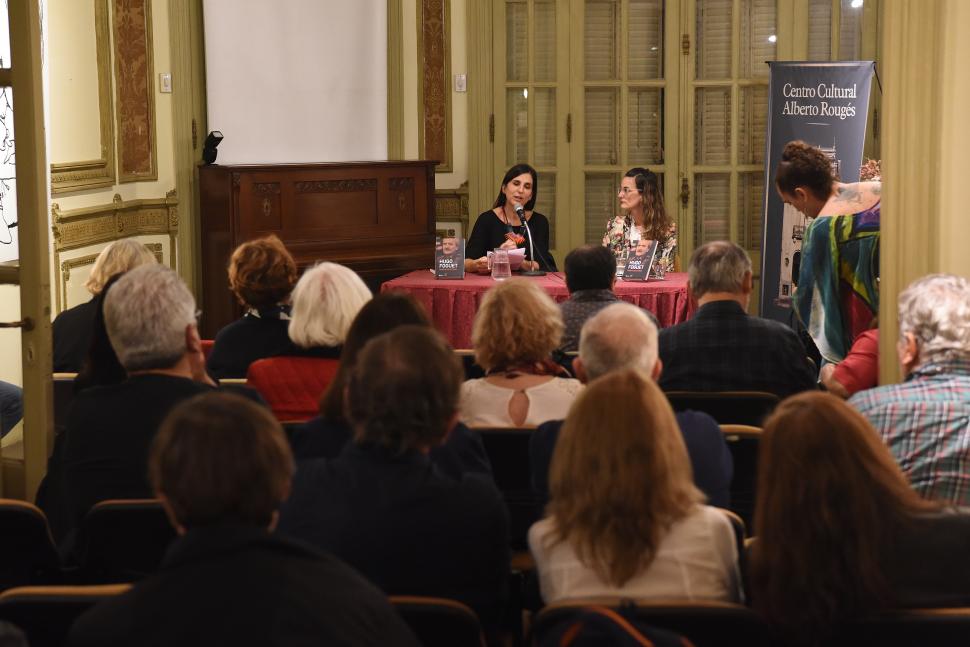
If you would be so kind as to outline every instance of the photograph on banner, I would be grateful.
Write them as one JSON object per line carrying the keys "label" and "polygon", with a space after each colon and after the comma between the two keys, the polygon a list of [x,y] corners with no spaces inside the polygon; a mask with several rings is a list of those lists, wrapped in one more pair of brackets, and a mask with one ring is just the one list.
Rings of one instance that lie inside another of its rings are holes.
{"label": "photograph on banner", "polygon": [[793,323],[793,295],[797,287],[804,235],[811,223],[810,219],[790,205],[784,204],[775,187],[775,173],[786,144],[792,141],[801,140],[822,150],[831,163],[835,178],[844,183],[858,182],[863,153],[871,82],[875,65],[871,61],[821,63],[805,62],[770,62],[768,125],[762,229],[763,233],[760,315],[786,323]]}

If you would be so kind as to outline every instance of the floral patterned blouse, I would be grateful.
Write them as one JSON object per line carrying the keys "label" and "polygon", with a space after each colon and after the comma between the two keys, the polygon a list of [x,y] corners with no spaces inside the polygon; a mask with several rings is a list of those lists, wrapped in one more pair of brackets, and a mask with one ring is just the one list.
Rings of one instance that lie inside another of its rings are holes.
{"label": "floral patterned blouse", "polygon": [[[632,252],[634,246],[631,242],[630,234],[633,224],[631,217],[621,215],[613,218],[608,221],[603,239],[603,245],[609,248],[615,256],[619,256],[624,250]],[[674,271],[674,263],[677,247],[677,228],[675,223],[671,223],[665,238],[660,241],[654,263],[654,267],[662,268],[664,274]]]}

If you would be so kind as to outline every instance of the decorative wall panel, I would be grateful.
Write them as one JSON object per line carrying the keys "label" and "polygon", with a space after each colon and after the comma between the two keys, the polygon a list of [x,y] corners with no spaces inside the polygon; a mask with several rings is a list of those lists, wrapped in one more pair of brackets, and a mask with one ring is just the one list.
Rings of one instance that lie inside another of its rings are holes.
{"label": "decorative wall panel", "polygon": [[421,85],[419,95],[419,119],[420,127],[419,142],[421,158],[437,160],[436,172],[449,172],[453,170],[452,134],[450,88],[450,11],[449,0],[420,0],[419,6],[418,45],[418,69],[422,71]]}
{"label": "decorative wall panel", "polygon": [[121,183],[157,179],[157,167],[155,143],[155,112],[152,55],[150,0],[114,0],[114,23],[115,81],[117,97],[116,110],[117,114],[119,177]]}

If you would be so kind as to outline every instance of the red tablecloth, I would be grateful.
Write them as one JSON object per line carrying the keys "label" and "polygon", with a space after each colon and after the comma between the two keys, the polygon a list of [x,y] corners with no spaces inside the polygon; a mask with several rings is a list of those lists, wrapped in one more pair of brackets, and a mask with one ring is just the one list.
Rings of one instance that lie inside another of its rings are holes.
{"label": "red tablecloth", "polygon": [[[381,291],[404,291],[415,297],[429,312],[436,327],[444,333],[455,348],[472,348],[471,333],[473,319],[483,294],[496,283],[488,275],[468,274],[461,280],[437,280],[429,270],[417,270],[382,284]],[[642,282],[617,281],[614,291],[620,298],[653,312],[663,327],[686,321],[696,307],[687,296],[687,273],[670,273],[665,280]],[[552,273],[542,277],[526,277],[536,282],[558,303],[569,298],[563,273]]]}

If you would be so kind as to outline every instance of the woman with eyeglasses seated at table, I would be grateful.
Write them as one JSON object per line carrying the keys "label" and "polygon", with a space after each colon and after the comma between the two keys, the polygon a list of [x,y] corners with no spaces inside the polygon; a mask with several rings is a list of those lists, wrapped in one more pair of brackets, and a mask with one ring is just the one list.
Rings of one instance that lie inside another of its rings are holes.
{"label": "woman with eyeglasses seated at table", "polygon": [[675,257],[677,249],[677,226],[670,219],[666,211],[657,175],[644,167],[633,167],[623,176],[618,193],[622,213],[609,220],[603,239],[603,245],[609,247],[618,259],[624,252],[631,256],[640,239],[659,241],[651,276],[663,277],[668,272],[675,271]]}
{"label": "woman with eyeglasses seated at table", "polygon": [[[492,208],[479,215],[466,244],[465,255],[465,271],[470,272],[488,272],[487,252],[497,248],[509,250],[520,248],[525,248],[525,259],[521,267],[526,270],[556,271],[555,261],[549,252],[549,221],[543,214],[533,211],[538,193],[537,174],[534,168],[527,164],[519,164],[509,169],[503,179],[499,193]],[[525,226],[515,210],[515,205],[521,205],[524,218],[531,233],[536,255],[534,260]]]}

